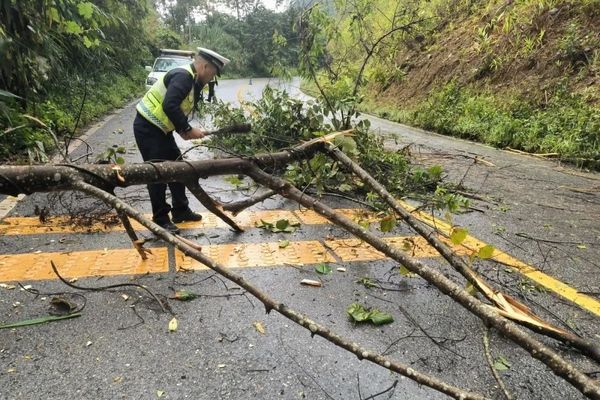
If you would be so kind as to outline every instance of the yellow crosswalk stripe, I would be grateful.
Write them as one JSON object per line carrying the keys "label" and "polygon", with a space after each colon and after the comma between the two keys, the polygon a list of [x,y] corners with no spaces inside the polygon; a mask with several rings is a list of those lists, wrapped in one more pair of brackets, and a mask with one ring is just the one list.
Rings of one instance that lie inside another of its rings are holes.
{"label": "yellow crosswalk stripe", "polygon": [[[12,236],[17,235],[28,235],[54,233],[83,233],[114,232],[125,231],[116,214],[107,214],[102,220],[91,225],[76,225],[66,216],[49,217],[42,223],[38,217],[9,217],[0,221],[0,235]],[[264,221],[273,223],[282,219],[286,219],[291,223],[300,223],[306,225],[330,223],[312,210],[260,210],[256,211],[243,211],[233,219],[242,227],[253,227]],[[221,228],[228,228],[230,227],[210,212],[200,213],[203,217],[202,221],[181,223],[177,225],[184,229]],[[364,212],[357,209],[339,209],[342,213],[353,218]],[[137,230],[147,230],[140,223],[131,220],[133,227]]]}
{"label": "yellow crosswalk stripe", "polygon": [[[142,260],[134,249],[109,249],[89,251],[16,254],[0,255],[0,282],[56,279],[50,265],[51,259],[59,268],[59,272],[66,277],[73,278],[96,276],[131,275],[164,272],[168,271],[168,260],[166,248],[151,248],[148,260]],[[385,258],[382,254],[355,239],[347,240],[327,240],[324,244],[318,241],[291,241],[284,246],[279,242],[203,245],[203,253],[217,262],[230,268],[267,267],[290,265],[304,265],[336,262],[336,256],[344,262],[376,260]],[[390,244],[405,248],[413,257],[435,257],[437,253],[421,237],[398,237],[386,239]],[[176,264],[178,269],[204,269],[208,268],[177,251],[176,256]],[[410,248],[404,247],[407,242],[413,243]]]}
{"label": "yellow crosswalk stripe", "polygon": [[[134,250],[109,250],[108,253],[118,255],[123,262],[112,264],[112,257],[97,251],[68,253],[67,259],[62,253],[49,253],[0,256],[0,281],[51,279],[55,277],[49,266],[50,257],[58,257],[68,264],[67,277],[71,270],[72,276],[125,275],[169,270],[165,259],[160,258],[165,250],[156,249],[158,258],[143,263]],[[310,242],[292,242],[287,252],[279,252],[278,243],[245,244],[226,244],[206,247],[214,259],[233,268],[251,266],[266,266],[290,264],[309,264],[321,262],[331,262],[330,256],[319,242],[303,245],[296,244]],[[66,217],[52,217],[42,224],[37,217],[9,217],[0,221],[0,235],[25,235],[55,233],[115,232],[124,230],[120,224],[112,225],[100,223],[85,227],[73,226]],[[600,317],[600,301],[581,293],[571,286],[497,249],[493,252],[493,259],[517,271],[529,279]],[[244,211],[235,217],[236,222],[246,228],[255,226],[263,220],[273,223],[281,219],[304,225],[329,224],[327,220],[312,210],[288,210]],[[384,255],[355,239],[339,239],[323,243],[344,262],[376,260],[384,259]],[[437,252],[420,237],[400,237],[387,240],[417,257],[438,257]],[[226,224],[210,213],[203,213],[203,221],[178,224],[183,229],[228,228]],[[452,229],[451,225],[426,213],[417,211],[407,203],[401,202],[421,220],[449,235]],[[452,246],[461,254],[471,254],[487,244],[468,234],[461,246]],[[361,209],[338,209],[337,211],[355,220],[373,221],[377,218]],[[178,266],[191,269],[202,268],[194,261],[178,254]],[[145,230],[138,222],[132,221],[135,230]],[[76,269],[78,264],[84,265],[83,270]]]}

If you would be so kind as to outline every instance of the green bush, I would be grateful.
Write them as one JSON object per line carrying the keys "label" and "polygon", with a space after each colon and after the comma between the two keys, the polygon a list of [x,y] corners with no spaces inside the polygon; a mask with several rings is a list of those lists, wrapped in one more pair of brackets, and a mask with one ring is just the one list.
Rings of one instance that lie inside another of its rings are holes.
{"label": "green bush", "polygon": [[[84,102],[84,82],[80,79],[79,86],[67,84],[64,90],[53,90],[43,102],[29,105],[25,110],[15,100],[2,102],[4,106],[0,115],[0,124],[3,128],[0,134],[4,144],[0,148],[0,161],[7,162],[45,162],[45,153],[53,149],[55,145],[48,130],[32,119],[28,119],[25,115],[33,116],[47,126],[60,139],[71,134],[77,128],[81,128],[115,108],[121,106],[142,94],[144,89],[143,83],[145,74],[141,68],[130,71],[128,74],[119,74],[90,77],[87,83],[87,94]],[[81,108],[81,114],[78,121],[78,115]],[[12,130],[23,125],[23,127]]]}
{"label": "green bush", "polygon": [[502,148],[509,147],[535,153],[558,153],[560,158],[584,166],[600,167],[600,108],[589,104],[580,96],[572,94],[560,88],[543,104],[535,104],[524,99],[486,93],[478,93],[451,82],[440,90],[430,95],[428,99],[420,104],[410,113],[405,113],[405,122],[444,134],[475,140]]}

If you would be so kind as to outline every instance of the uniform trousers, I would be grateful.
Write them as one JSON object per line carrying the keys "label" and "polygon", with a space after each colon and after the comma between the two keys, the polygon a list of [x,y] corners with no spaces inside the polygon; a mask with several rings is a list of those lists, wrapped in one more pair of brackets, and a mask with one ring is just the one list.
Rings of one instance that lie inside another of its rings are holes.
{"label": "uniform trousers", "polygon": [[[147,120],[137,112],[133,126],[135,139],[144,161],[160,162],[161,161],[175,161],[181,156],[181,152],[176,143],[172,132],[166,134]],[[166,194],[167,184],[161,183],[151,184],[147,185],[153,213],[153,220],[158,223],[162,223],[170,221],[169,212],[175,214],[182,213],[188,210],[189,202],[185,193],[185,187],[182,183],[176,182],[172,182],[168,184],[171,195],[173,206],[167,203]]]}

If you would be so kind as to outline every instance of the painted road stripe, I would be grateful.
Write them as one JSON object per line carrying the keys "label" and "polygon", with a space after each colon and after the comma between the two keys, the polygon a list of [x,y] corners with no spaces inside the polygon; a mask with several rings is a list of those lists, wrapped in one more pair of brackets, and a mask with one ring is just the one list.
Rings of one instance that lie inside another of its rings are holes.
{"label": "painted road stripe", "polygon": [[[0,235],[25,235],[55,233],[89,233],[125,231],[115,214],[109,214],[107,219],[110,223],[100,221],[88,226],[78,226],[70,222],[69,218],[65,216],[48,217],[43,224],[37,217],[8,217],[0,222]],[[311,210],[258,210],[256,211],[243,211],[233,218],[242,227],[253,227],[260,224],[262,220],[273,223],[281,219],[286,219],[291,223],[299,223],[305,225],[326,224],[330,222]],[[189,222],[177,224],[180,228],[187,229],[218,228],[229,228],[229,226],[211,213],[205,212],[201,214],[203,218],[201,222]],[[351,218],[373,219],[373,216],[368,217],[362,209],[337,209],[343,214]],[[140,223],[131,220],[133,227],[137,230],[147,230]]]}
{"label": "painted road stripe", "polygon": [[[493,258],[497,261],[513,269],[542,286],[556,293],[562,297],[599,316],[600,316],[600,302],[592,297],[580,293],[574,288],[557,279],[538,270],[534,267],[496,249]],[[69,224],[65,217],[55,217],[42,224],[37,217],[23,217],[21,218],[5,218],[0,224],[0,234],[9,235],[40,234],[47,233],[99,232],[124,231],[121,225],[106,226],[100,222],[89,227],[79,228]],[[235,220],[243,227],[253,227],[262,220],[270,222],[274,222],[280,219],[287,219],[291,222],[298,222],[304,225],[323,224],[329,224],[327,220],[311,210],[271,210],[267,211],[245,211],[236,216]],[[218,228],[228,228],[229,227],[211,213],[203,213],[203,221],[178,224],[185,229]],[[407,203],[402,202],[403,206],[413,211],[418,218],[448,235],[452,228],[449,224],[426,213],[417,211]],[[344,261],[375,260],[384,257],[372,249],[366,250],[354,247],[353,251],[357,254],[355,260],[349,256]],[[372,216],[359,209],[338,209],[338,211],[353,219],[373,220]],[[487,244],[469,235],[462,244],[469,252],[476,251]],[[133,221],[135,229],[144,230],[142,226]],[[46,279],[42,277],[29,279]],[[367,252],[368,256],[360,252]]]}
{"label": "painted road stripe", "polygon": [[[540,285],[552,291],[562,297],[599,316],[600,316],[600,302],[592,297],[580,293],[574,288],[557,279],[538,270],[534,267],[521,261],[498,249],[495,249],[492,258],[496,261],[513,269]],[[429,225],[436,228],[445,235],[450,235],[452,228],[450,224],[431,215],[420,211],[416,211],[416,208],[403,201],[400,201],[403,207],[407,208],[418,218]],[[476,251],[488,244],[468,234],[467,237],[461,244],[471,252]]]}
{"label": "painted road stripe", "polygon": [[[152,253],[147,261],[141,260],[136,250],[128,249],[92,251],[0,255],[0,282],[56,279],[49,262],[54,261],[62,275],[71,278],[98,276],[131,275],[164,272],[168,271],[168,260],[166,247],[151,248]],[[278,242],[210,245],[203,247],[203,253],[219,263],[229,268],[268,267],[291,265],[305,265],[336,262],[336,256],[344,262],[377,260],[386,258],[382,254],[355,239],[348,240],[326,240],[325,245],[318,241],[295,241],[282,248]],[[421,237],[395,237],[386,239],[389,243],[403,248],[405,242],[411,242],[409,254],[416,257],[434,257],[438,254]],[[194,260],[177,251],[176,264],[178,269],[208,269]]]}
{"label": "painted road stripe", "polygon": [[52,280],[57,278],[50,265],[51,260],[56,264],[61,275],[70,278],[76,278],[90,276],[132,275],[148,273],[168,272],[167,248],[153,248],[148,260],[142,260],[137,251],[130,249],[110,249],[99,251],[90,251],[22,254],[14,255],[0,255],[0,281]]}

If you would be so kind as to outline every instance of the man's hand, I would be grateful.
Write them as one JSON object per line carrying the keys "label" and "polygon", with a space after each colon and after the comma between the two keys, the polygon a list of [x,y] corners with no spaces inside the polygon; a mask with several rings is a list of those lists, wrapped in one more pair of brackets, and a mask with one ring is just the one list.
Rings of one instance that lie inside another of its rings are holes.
{"label": "man's hand", "polygon": [[198,139],[202,138],[207,135],[207,132],[199,128],[192,128],[192,129],[179,135],[185,140],[189,140]]}

